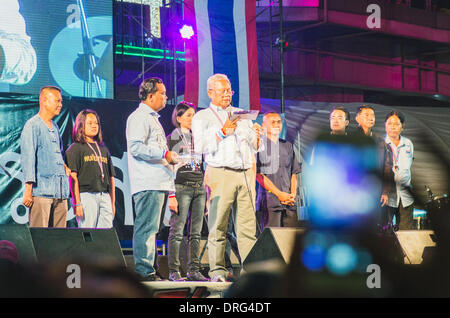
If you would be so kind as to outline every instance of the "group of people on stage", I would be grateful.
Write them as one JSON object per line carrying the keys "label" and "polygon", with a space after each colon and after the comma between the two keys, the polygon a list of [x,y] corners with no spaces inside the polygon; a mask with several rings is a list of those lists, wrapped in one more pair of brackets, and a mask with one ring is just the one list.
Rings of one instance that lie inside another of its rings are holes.
{"label": "group of people on stage", "polygon": [[[215,74],[207,80],[208,95],[211,101],[209,107],[197,112],[195,106],[186,102],[179,103],[173,111],[172,120],[175,128],[167,138],[159,121],[158,112],[165,107],[167,98],[164,83],[158,78],[147,79],[141,84],[139,94],[141,105],[128,117],[126,133],[130,182],[136,216],[133,238],[133,248],[135,260],[135,271],[146,280],[156,280],[155,259],[155,237],[161,224],[166,205],[172,210],[168,243],[169,280],[176,281],[188,280],[199,281],[209,280],[200,272],[200,241],[205,211],[208,217],[208,238],[209,276],[212,281],[223,282],[232,279],[226,264],[227,236],[231,223],[236,232],[239,257],[243,262],[256,241],[256,180],[261,184],[258,200],[263,210],[262,227],[288,225],[295,226],[297,222],[295,201],[297,185],[296,174],[300,172],[300,167],[289,142],[279,140],[282,126],[280,115],[275,113],[265,114],[262,127],[248,119],[232,115],[239,109],[231,106],[233,92],[228,78],[222,74]],[[187,276],[183,278],[180,273],[179,253],[185,225],[189,221]]]}
{"label": "group of people on stage", "polygon": [[[411,193],[411,168],[414,157],[414,149],[412,141],[401,134],[405,126],[405,116],[400,112],[394,110],[385,115],[385,126],[386,136],[384,138],[371,131],[375,123],[375,113],[373,108],[367,105],[363,105],[357,108],[355,121],[359,124],[354,134],[373,138],[379,149],[380,167],[382,171],[383,182],[381,199],[380,200],[383,208],[379,221],[380,225],[385,229],[404,230],[408,230],[413,228],[413,207],[414,199]],[[347,130],[350,120],[350,114],[344,107],[339,106],[332,109],[330,113],[330,124],[331,134],[336,135],[347,135]],[[395,215],[395,223],[392,222]]]}
{"label": "group of people on stage", "polygon": [[[200,271],[200,242],[204,216],[207,215],[209,268],[210,281],[223,282],[232,279],[225,262],[227,235],[231,223],[235,230],[240,261],[244,261],[256,241],[256,231],[275,226],[298,226],[297,207],[297,174],[301,172],[301,167],[290,142],[279,138],[283,126],[280,114],[273,112],[264,114],[262,126],[233,113],[240,109],[231,106],[233,93],[229,79],[224,74],[215,74],[207,80],[207,91],[211,102],[208,108],[196,112],[196,106],[187,102],[180,102],[173,111],[172,122],[175,128],[167,137],[159,120],[159,112],[165,107],[167,99],[165,85],[160,78],[150,78],[143,81],[139,88],[140,106],[127,118],[126,129],[128,168],[134,212],[133,251],[136,272],[146,281],[156,280],[156,236],[161,226],[167,205],[171,212],[168,244],[169,280],[176,281],[188,280],[197,281],[209,280]],[[61,89],[48,85],[40,90],[40,112],[26,122],[21,137],[21,160],[25,184],[24,205],[30,208],[30,227],[66,227],[67,200],[70,196],[79,227],[98,228],[112,228],[115,211],[114,169],[110,154],[103,140],[99,115],[91,109],[82,110],[76,117],[72,137],[73,142],[63,155],[63,147],[58,127],[52,119],[60,114],[62,104]],[[364,105],[357,110],[358,133],[374,137],[383,154],[383,164],[387,173],[391,173],[393,186],[383,188],[382,205],[388,205],[390,223],[394,213],[401,228],[412,220],[412,199],[407,189],[410,185],[411,177],[410,169],[413,157],[413,146],[410,140],[401,135],[405,119],[401,113],[393,111],[386,116],[385,125],[387,135],[385,139],[377,136],[371,130],[375,122],[374,109]],[[331,134],[345,134],[350,120],[349,112],[344,107],[335,107],[330,114]],[[180,248],[185,226],[189,221],[187,275],[184,279],[180,273]],[[262,211],[262,216],[258,221],[255,211]],[[256,182],[259,186],[256,194]]]}

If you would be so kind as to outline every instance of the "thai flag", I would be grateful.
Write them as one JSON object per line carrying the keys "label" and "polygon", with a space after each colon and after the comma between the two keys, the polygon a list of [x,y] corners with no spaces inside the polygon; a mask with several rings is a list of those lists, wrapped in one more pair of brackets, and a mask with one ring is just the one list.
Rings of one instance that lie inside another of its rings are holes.
{"label": "thai flag", "polygon": [[186,42],[185,57],[185,100],[191,102],[200,107],[208,107],[210,102],[207,92],[207,78],[216,73],[226,74],[230,80],[232,88],[235,92],[233,99],[233,105],[240,108],[260,110],[260,96],[258,66],[256,36],[256,0],[185,0],[185,21],[193,25],[195,36]]}

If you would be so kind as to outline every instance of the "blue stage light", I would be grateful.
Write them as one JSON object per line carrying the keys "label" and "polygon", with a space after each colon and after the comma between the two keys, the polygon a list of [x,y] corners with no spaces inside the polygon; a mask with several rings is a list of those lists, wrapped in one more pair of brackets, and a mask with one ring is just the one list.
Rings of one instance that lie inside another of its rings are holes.
{"label": "blue stage light", "polygon": [[326,250],[324,250],[321,246],[315,245],[310,245],[305,248],[302,254],[302,260],[303,264],[308,270],[315,271],[319,271],[324,268],[326,257]]}
{"label": "blue stage light", "polygon": [[357,265],[358,258],[356,253],[354,249],[349,245],[344,243],[336,244],[329,248],[326,258],[326,264],[329,271],[334,274],[342,276],[347,274],[354,270]]}

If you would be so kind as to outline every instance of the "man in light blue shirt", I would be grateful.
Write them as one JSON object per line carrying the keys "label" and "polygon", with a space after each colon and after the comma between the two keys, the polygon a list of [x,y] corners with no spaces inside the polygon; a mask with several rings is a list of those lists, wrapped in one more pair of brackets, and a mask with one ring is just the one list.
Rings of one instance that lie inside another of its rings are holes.
{"label": "man in light blue shirt", "polygon": [[67,201],[69,194],[69,185],[68,176],[71,172],[64,163],[62,152],[62,142],[57,124],[52,119],[60,114],[62,106],[62,99],[59,87],[48,86],[41,89],[39,101],[40,105],[39,113],[28,120],[23,129],[21,136],[21,164],[24,177],[25,187],[23,204],[30,208],[29,227],[48,227],[51,213],[53,217],[53,227],[66,227]]}
{"label": "man in light blue shirt", "polygon": [[386,144],[392,149],[392,161],[395,185],[392,186],[388,196],[388,201],[387,205],[389,222],[391,222],[394,214],[396,218],[396,225],[393,229],[410,230],[413,226],[413,207],[414,199],[411,194],[411,167],[413,160],[413,146],[412,141],[401,135],[405,121],[405,116],[401,113],[396,111],[392,111],[386,115],[385,123],[386,135],[385,140]]}
{"label": "man in light blue shirt", "polygon": [[229,275],[225,265],[225,256],[226,236],[231,208],[233,208],[239,253],[243,262],[256,241],[255,235],[256,229],[255,206],[255,173],[251,170],[255,153],[261,149],[260,137],[262,130],[258,124],[252,124],[251,120],[230,119],[233,112],[240,109],[230,106],[233,93],[230,82],[226,75],[216,73],[207,80],[208,97],[212,100],[208,108],[197,112],[192,121],[192,131],[194,139],[194,148],[196,153],[205,154],[205,160],[207,167],[205,174],[205,184],[210,190],[208,222],[209,233],[208,240],[208,249],[210,270],[209,275],[213,281],[224,282]]}
{"label": "man in light blue shirt", "polygon": [[126,127],[127,151],[130,183],[134,209],[136,215],[133,234],[133,252],[135,263],[135,271],[141,276],[143,280],[152,281],[156,280],[156,272],[154,267],[155,257],[156,235],[161,225],[168,200],[170,209],[176,211],[178,205],[174,193],[175,189],[174,182],[174,171],[171,165],[177,162],[178,158],[177,154],[168,150],[164,129],[160,124],[158,112],[165,107],[167,99],[165,86],[160,78],[150,78],[143,81],[139,89],[139,97],[141,102],[138,108],[128,117]]}

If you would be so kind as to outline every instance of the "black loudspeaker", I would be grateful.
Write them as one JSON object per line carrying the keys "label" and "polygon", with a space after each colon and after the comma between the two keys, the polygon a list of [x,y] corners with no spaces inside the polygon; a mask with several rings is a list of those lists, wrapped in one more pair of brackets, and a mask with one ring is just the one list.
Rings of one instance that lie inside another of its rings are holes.
{"label": "black loudspeaker", "polygon": [[404,230],[395,232],[399,242],[400,243],[405,255],[404,262],[406,264],[421,264],[427,257],[427,255],[429,259],[432,255],[433,248],[437,245],[433,239],[434,232],[431,230]]}
{"label": "black loudspeaker", "polygon": [[115,229],[91,229],[69,228],[30,228],[31,235],[37,256],[38,262],[54,262],[67,260],[77,258],[86,259],[93,262],[114,264],[122,267],[126,267],[125,261]]}
{"label": "black loudspeaker", "polygon": [[0,240],[5,240],[10,241],[15,244],[18,252],[18,262],[23,265],[28,263],[37,262],[37,259],[30,231],[27,225],[9,224],[2,224],[0,227]]}
{"label": "black loudspeaker", "polygon": [[243,263],[245,267],[252,263],[256,262],[265,261],[271,259],[279,259],[285,263],[289,263],[290,258],[295,242],[297,235],[304,233],[305,229],[301,228],[282,228],[270,227],[264,229]]}

